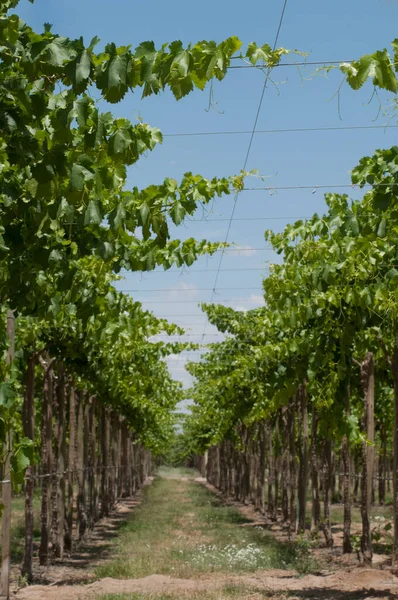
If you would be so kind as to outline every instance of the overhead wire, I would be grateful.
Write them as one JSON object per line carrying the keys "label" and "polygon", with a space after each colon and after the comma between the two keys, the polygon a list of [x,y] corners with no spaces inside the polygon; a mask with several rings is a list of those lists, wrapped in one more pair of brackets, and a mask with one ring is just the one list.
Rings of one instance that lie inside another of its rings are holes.
{"label": "overhead wire", "polygon": [[241,191],[260,191],[267,190],[265,191],[295,190],[310,189],[315,191],[318,189],[327,189],[348,188],[355,189],[359,191],[364,188],[368,188],[391,187],[391,185],[398,185],[394,182],[388,183],[378,183],[370,184],[366,183],[361,185],[353,183],[337,184],[320,184],[310,185],[276,186],[268,185],[270,186],[250,187],[252,188],[246,187]]}
{"label": "overhead wire", "polygon": [[[172,304],[176,303],[181,304],[197,304],[202,303],[207,304],[208,302],[201,300],[183,300],[176,299],[172,300],[145,300],[145,304]],[[256,299],[242,299],[234,300],[236,299],[229,300],[225,299],[221,299],[216,302],[225,304],[230,303],[257,303],[260,301]],[[257,290],[258,289],[260,292],[260,288],[254,288]]]}
{"label": "overhead wire", "polygon": [[[214,288],[184,288],[179,287],[175,288],[159,288],[133,289],[119,290],[127,293],[132,292],[174,292],[172,291],[181,292],[190,292],[209,291],[213,291]],[[255,286],[247,287],[237,286],[235,287],[223,287],[217,288],[218,291],[255,290],[262,289],[261,286]]]}
{"label": "overhead wire", "polygon": [[[170,334],[172,335],[166,334],[157,334],[156,338],[157,337],[167,337],[167,338],[175,336],[184,337],[199,337],[203,334],[199,333],[194,334],[190,333],[186,333],[182,334]],[[221,333],[206,333],[205,336],[211,336],[224,337],[225,334]],[[196,352],[199,350],[188,350],[187,351]]]}
{"label": "overhead wire", "polygon": [[[313,218],[314,214],[310,215],[294,216],[284,216],[266,217],[262,216],[244,217],[235,217],[233,221],[242,221],[283,220],[308,220]],[[197,223],[222,222],[229,221],[229,218],[204,218],[200,220],[190,220],[189,223]],[[368,212],[370,213],[355,215],[356,219],[368,219],[378,215],[378,213],[372,213]]]}
{"label": "overhead wire", "polygon": [[[176,273],[189,275],[195,273],[201,273],[216,272],[218,269],[192,269],[186,270],[189,268],[184,265],[183,267],[179,268],[160,271],[156,271],[156,274],[161,274]],[[223,272],[234,271],[232,272],[239,271],[262,271],[268,269],[270,265],[267,265],[263,267],[234,268],[226,268],[222,269]],[[128,290],[117,290],[122,292]]]}
{"label": "overhead wire", "polygon": [[[230,247],[226,248],[220,248],[215,250],[215,252],[220,252],[223,250],[226,252],[241,252],[239,253],[250,252],[256,249],[249,246],[240,246],[238,245],[234,248]],[[261,248],[259,249],[263,250],[267,250],[273,247],[269,243],[268,245]]]}
{"label": "overhead wire", "polygon": [[[185,265],[180,268],[174,268],[166,270],[157,270],[155,274],[161,274],[178,273],[181,275],[191,275],[197,273],[217,273],[221,270],[223,272],[228,272],[265,271],[269,270],[270,265],[266,265],[259,267],[253,267],[215,268],[190,268]],[[306,220],[312,218],[313,215],[289,215],[283,216],[264,217],[260,216],[248,217],[234,217],[235,221],[289,220]],[[225,248],[223,252],[238,252],[243,253],[253,251],[255,252],[272,249],[272,245],[261,248]],[[229,222],[231,218],[206,218],[199,220],[191,220],[190,222],[200,223],[200,224],[212,222]],[[378,213],[368,213],[355,215],[356,220],[363,220],[373,218]],[[118,291],[129,293],[129,292],[152,291],[156,290],[122,289]],[[306,186],[307,189],[315,189],[314,186]],[[162,291],[170,291],[170,288],[162,288]],[[206,258],[211,261],[211,256]],[[296,190],[300,186],[294,186]],[[181,292],[181,287],[177,289]],[[217,252],[223,250],[219,249]],[[213,288],[209,288],[211,291]]]}
{"label": "overhead wire", "polygon": [[[267,134],[290,133],[309,132],[345,131],[356,130],[372,130],[383,129],[385,130],[398,128],[398,125],[370,125],[364,126],[358,125],[354,126],[317,127],[310,127],[294,128],[278,129],[256,130],[254,135]],[[253,132],[249,130],[243,130],[239,131],[225,131],[203,132],[185,132],[163,133],[163,137],[184,137],[217,136],[240,135],[249,135]]]}
{"label": "overhead wire", "polygon": [[[256,130],[258,120],[271,69],[269,67],[262,91],[253,129],[249,131],[196,132],[174,133],[164,134],[164,137],[215,136],[238,135],[251,135],[250,140],[244,164],[244,170],[246,168],[254,137],[257,134],[339,131],[382,129],[398,128],[396,125],[351,126],[283,129],[265,130]],[[311,189],[314,193],[318,189],[335,188],[333,189],[355,187],[353,184],[303,186],[273,186],[246,188],[245,191],[257,191],[264,190],[270,192],[281,190],[298,190]],[[230,218],[205,219],[197,222],[214,222],[229,221],[225,242],[228,241],[232,220],[246,221],[257,220],[272,220],[281,219],[285,220],[298,219],[305,219],[309,217],[248,217],[235,219],[235,211],[239,193],[236,196]],[[230,249],[223,248],[219,264],[217,269],[194,269],[189,273],[202,272],[216,272],[216,280],[213,288],[203,288],[196,291],[212,291],[212,298],[216,293],[216,286],[221,268],[224,253],[228,251],[232,252],[257,251],[267,248],[253,249],[236,248]],[[281,63],[275,67],[319,66],[327,64],[339,64],[352,61],[303,61],[291,63]],[[175,334],[181,337],[224,337],[223,333],[206,334],[204,330],[202,334]],[[277,43],[282,25],[287,4],[287,0],[285,0],[275,39],[274,50]],[[255,68],[263,70],[267,66],[255,65],[230,65],[230,69],[240,69]],[[247,268],[223,269],[223,271],[265,271],[269,266],[255,268]],[[203,315],[158,315],[162,318],[207,317]],[[156,290],[122,290],[126,292],[137,292],[172,291],[172,289],[162,289]],[[234,302],[258,302],[247,300],[220,300],[219,302],[227,303]],[[174,301],[149,301],[149,303],[170,303]],[[258,288],[220,288],[218,289],[248,289],[262,289]],[[177,301],[184,303],[195,303],[197,300],[187,301]],[[181,273],[181,269],[173,269],[168,271]],[[175,291],[182,292],[181,288],[177,287]],[[185,369],[173,369],[179,371],[186,372]],[[196,352],[201,355],[201,350]]]}
{"label": "overhead wire", "polygon": [[[340,65],[343,63],[352,63],[353,59],[349,61],[300,61],[288,63],[279,63],[273,66],[272,69],[282,67],[312,66]],[[256,68],[262,70],[269,68],[266,64],[260,65],[230,65],[227,69],[239,69]],[[240,57],[233,57],[233,61],[242,58]],[[284,10],[287,8],[284,6]],[[283,22],[283,16],[282,19]]]}
{"label": "overhead wire", "polygon": [[[271,67],[268,67],[262,88],[251,134],[242,170],[245,171],[247,166],[260,114],[268,82],[271,72]],[[284,0],[273,46],[273,50],[275,51],[278,41],[284,18],[288,0]],[[225,242],[228,242],[229,235],[236,209],[239,196],[239,191],[237,191],[235,195],[232,209],[225,238]],[[215,278],[212,295],[212,299],[214,296],[222,264],[224,254],[222,251],[220,258]],[[205,323],[203,334],[206,332],[206,325]]]}
{"label": "overhead wire", "polygon": [[[167,319],[172,318],[174,319],[179,318],[177,319],[186,318],[193,318],[191,317],[200,318],[207,318],[207,315],[205,314],[166,314],[160,315],[162,314],[156,314],[156,317],[160,319],[167,318]],[[202,334],[200,335],[204,335],[206,334]]]}

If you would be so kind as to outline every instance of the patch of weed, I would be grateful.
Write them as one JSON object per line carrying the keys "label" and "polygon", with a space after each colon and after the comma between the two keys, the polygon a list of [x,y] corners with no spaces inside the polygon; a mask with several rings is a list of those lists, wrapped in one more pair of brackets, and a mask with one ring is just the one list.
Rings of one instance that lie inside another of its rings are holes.
{"label": "patch of weed", "polygon": [[317,568],[308,549],[299,544],[288,544],[279,542],[261,527],[243,526],[251,522],[233,507],[227,506],[216,496],[200,484],[192,481],[177,479],[172,472],[172,477],[158,477],[151,486],[145,489],[142,503],[123,527],[115,543],[114,559],[97,568],[96,574],[99,578],[110,577],[122,579],[143,577],[155,573],[185,578],[195,576],[197,572],[242,573],[271,568],[293,569],[305,574]]}

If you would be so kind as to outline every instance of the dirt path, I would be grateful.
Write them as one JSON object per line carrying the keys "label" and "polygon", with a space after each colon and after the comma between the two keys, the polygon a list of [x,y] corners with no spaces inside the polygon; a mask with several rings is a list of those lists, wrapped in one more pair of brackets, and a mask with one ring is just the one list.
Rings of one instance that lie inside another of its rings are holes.
{"label": "dirt path", "polygon": [[222,592],[223,596],[217,594],[216,598],[234,596],[241,590],[240,598],[254,598],[256,593],[261,597],[276,598],[284,597],[289,591],[289,598],[311,598],[315,600],[343,600],[365,599],[369,600],[396,599],[398,595],[398,581],[390,574],[372,570],[357,569],[353,571],[320,576],[309,575],[301,578],[285,576],[280,573],[267,572],[249,576],[233,577],[235,576],[197,579],[177,579],[162,575],[152,575],[141,579],[121,580],[106,578],[86,586],[63,586],[59,587],[34,586],[21,591],[17,597],[21,600],[63,600],[100,598],[104,594],[122,595],[137,594],[150,597],[167,594],[167,598],[194,597],[198,594],[203,598],[203,593]]}
{"label": "dirt path", "polygon": [[[18,590],[15,596],[16,600],[84,600],[102,598],[106,600],[132,600],[185,598],[207,600],[278,598],[300,598],[348,600],[360,599],[375,600],[398,598],[398,579],[385,570],[354,568],[343,569],[333,572],[322,570],[305,549],[292,548],[278,541],[261,527],[250,526],[250,520],[235,507],[229,507],[203,485],[188,478],[178,471],[167,471],[143,492],[141,503],[125,507],[121,518],[129,517],[110,537],[105,556],[95,552],[95,544],[91,544],[91,561],[85,560],[79,565],[53,567],[48,574],[49,585],[35,585]],[[82,583],[90,579],[95,582]]]}

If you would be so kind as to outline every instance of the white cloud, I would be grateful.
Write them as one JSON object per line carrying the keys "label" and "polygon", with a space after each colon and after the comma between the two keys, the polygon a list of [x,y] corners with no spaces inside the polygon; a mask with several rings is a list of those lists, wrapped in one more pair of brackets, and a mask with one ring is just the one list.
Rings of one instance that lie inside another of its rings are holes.
{"label": "white cloud", "polygon": [[252,294],[249,298],[250,301],[257,304],[261,306],[264,305],[264,297],[261,295]]}
{"label": "white cloud", "polygon": [[195,299],[198,294],[198,289],[196,285],[189,283],[181,282],[178,286],[174,286],[171,290],[167,292],[167,295],[170,299],[183,300]]}
{"label": "white cloud", "polygon": [[255,248],[249,245],[236,245],[236,246],[228,248],[227,250],[228,254],[235,256],[249,257],[255,255],[257,252]]}
{"label": "white cloud", "polygon": [[241,312],[247,312],[248,308],[240,305],[235,305],[237,306],[233,306],[231,307],[235,309],[234,310]]}
{"label": "white cloud", "polygon": [[237,298],[232,301],[230,307],[237,311],[246,312],[249,310],[260,307],[260,306],[264,306],[264,297],[261,295],[252,294],[247,298]]}
{"label": "white cloud", "polygon": [[192,400],[188,399],[184,400],[182,400],[179,404],[178,402],[177,408],[178,412],[189,414],[191,411],[190,407],[192,406],[193,402]]}
{"label": "white cloud", "polygon": [[189,358],[181,354],[171,354],[165,358],[165,361],[171,365],[177,366],[175,365],[180,364],[182,364],[188,362]]}
{"label": "white cloud", "polygon": [[169,367],[169,370],[171,375],[174,380],[179,381],[183,384],[183,388],[186,389],[190,387],[191,387],[193,380],[192,376],[184,369],[181,367]]}

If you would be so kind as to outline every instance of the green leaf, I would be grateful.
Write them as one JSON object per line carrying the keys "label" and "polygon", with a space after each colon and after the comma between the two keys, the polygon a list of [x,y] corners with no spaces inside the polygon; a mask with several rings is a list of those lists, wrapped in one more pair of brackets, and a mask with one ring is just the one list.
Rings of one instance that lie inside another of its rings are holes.
{"label": "green leaf", "polygon": [[124,223],[126,217],[126,213],[125,208],[122,203],[120,203],[117,208],[116,213],[114,220],[114,225],[117,229],[118,228]]}
{"label": "green leaf", "polygon": [[307,371],[307,377],[309,381],[313,381],[315,377],[315,372],[309,369]]}
{"label": "green leaf", "polygon": [[361,57],[360,61],[354,61],[351,63],[342,63],[340,66],[341,71],[347,76],[347,80],[349,84],[353,89],[358,90],[366,81],[369,76],[370,69],[373,61],[371,55],[368,55]]}
{"label": "green leaf", "polygon": [[112,258],[114,255],[114,249],[113,244],[112,244],[108,242],[103,242],[101,245],[101,255],[104,260],[108,260]]}
{"label": "green leaf", "polygon": [[147,222],[150,214],[150,209],[146,202],[142,203],[139,210],[140,210],[140,212],[142,223],[144,226]]}
{"label": "green leaf", "polygon": [[391,268],[386,274],[386,278],[391,279],[398,279],[398,270],[394,268]]}
{"label": "green leaf", "polygon": [[7,252],[11,249],[5,245],[5,241],[3,235],[0,234],[0,252]]}
{"label": "green leaf", "polygon": [[53,166],[49,164],[37,163],[32,169],[32,174],[35,180],[39,183],[47,183],[51,181],[55,176],[55,172]]}
{"label": "green leaf", "polygon": [[121,128],[110,138],[109,143],[109,153],[111,157],[115,155],[124,153],[129,146],[131,145],[132,141],[131,135],[129,131],[125,128]]}
{"label": "green leaf", "polygon": [[15,400],[16,396],[13,384],[9,382],[0,383],[0,405],[6,409],[10,409],[13,404]]}
{"label": "green leaf", "polygon": [[261,47],[258,47],[256,43],[253,42],[248,45],[248,48],[246,54],[252,64],[256,64],[257,62],[261,61],[267,64],[272,54],[272,49],[269,44],[265,44]]}
{"label": "green leaf", "polygon": [[196,258],[195,252],[192,250],[186,254],[184,254],[184,260],[186,265],[189,266],[190,266],[195,262]]}
{"label": "green leaf", "polygon": [[352,232],[355,236],[359,235],[359,226],[358,221],[356,216],[353,215],[348,218],[347,222]]}
{"label": "green leaf", "polygon": [[49,257],[49,263],[55,263],[59,262],[63,260],[63,255],[61,251],[56,249],[55,249],[51,251]]}
{"label": "green leaf", "polygon": [[179,201],[175,201],[173,205],[171,211],[170,209],[170,214],[174,223],[178,225],[183,221],[186,215],[186,212],[184,208]]}
{"label": "green leaf", "polygon": [[6,21],[7,25],[7,31],[8,41],[10,44],[14,44],[17,42],[19,34],[19,17],[16,15],[10,15],[7,19]]}
{"label": "green leaf", "polygon": [[177,55],[172,62],[170,69],[170,75],[175,77],[184,78],[189,74],[190,69],[193,65],[193,58],[191,52],[184,50]]}
{"label": "green leaf", "polygon": [[351,63],[342,63],[340,66],[341,71],[346,74],[349,85],[355,90],[360,89],[364,84],[368,78],[372,78],[374,85],[395,93],[398,88],[398,82],[394,72],[390,57],[387,50],[378,51],[373,54],[364,55],[358,60]]}
{"label": "green leaf", "polygon": [[24,476],[26,468],[33,462],[33,441],[27,438],[23,438],[15,447],[14,445],[14,450],[10,460],[11,464],[12,472],[11,474],[13,483],[22,484],[24,480]]}
{"label": "green leaf", "polygon": [[84,225],[94,224],[98,225],[102,222],[102,218],[99,206],[96,200],[90,200],[90,201],[85,212],[84,221]]}
{"label": "green leaf", "polygon": [[382,51],[377,51],[374,55],[375,61],[373,83],[380,88],[385,89],[391,92],[396,93],[398,89],[398,81],[394,72],[390,57],[386,49]]}
{"label": "green leaf", "polygon": [[384,217],[380,222],[378,227],[377,234],[378,237],[385,237],[386,233],[386,220]]}
{"label": "green leaf", "polygon": [[90,114],[90,110],[92,105],[91,99],[87,96],[84,96],[78,100],[74,103],[74,115],[76,118],[77,122],[80,127],[84,127],[85,126]]}
{"label": "green leaf", "polygon": [[392,45],[394,53],[393,61],[395,69],[395,71],[397,71],[398,73],[398,38],[397,38],[393,40]]}
{"label": "green leaf", "polygon": [[152,41],[147,41],[143,42],[136,48],[135,53],[136,58],[146,58],[155,56],[157,53],[154,42]]}
{"label": "green leaf", "polygon": [[82,191],[86,182],[93,180],[94,174],[83,166],[79,164],[74,163],[71,168],[71,174],[70,178],[71,188],[72,191]]}
{"label": "green leaf", "polygon": [[172,80],[170,83],[170,88],[176,100],[180,100],[187,95],[193,90],[194,85],[192,80],[189,76],[184,79],[178,80]]}
{"label": "green leaf", "polygon": [[13,472],[17,475],[23,474],[28,466],[29,466],[30,462],[29,458],[26,456],[22,450],[15,452],[11,457],[11,464]]}
{"label": "green leaf", "polygon": [[108,127],[113,121],[113,116],[110,112],[99,115],[98,117],[96,134],[95,135],[95,146],[100,145],[105,139]]}
{"label": "green leaf", "polygon": [[101,65],[96,80],[97,86],[102,90],[104,97],[108,102],[113,103],[119,102],[124,96],[128,89],[127,80],[128,65],[131,60],[131,55],[126,51],[123,53],[117,53],[116,45],[110,44],[106,49],[110,55],[110,59]]}
{"label": "green leaf", "polygon": [[96,45],[100,42],[100,38],[98,36],[94,36],[90,42],[89,47],[90,50],[93,50]]}
{"label": "green leaf", "polygon": [[67,38],[60,37],[55,39],[46,46],[45,52],[47,59],[50,64],[54,66],[61,66],[72,58],[72,50],[70,42]]}
{"label": "green leaf", "polygon": [[219,47],[223,49],[223,51],[228,58],[230,58],[241,48],[242,44],[241,40],[236,36],[231,36],[219,44]]}
{"label": "green leaf", "polygon": [[91,71],[91,57],[89,52],[85,49],[80,56],[80,59],[76,63],[74,81],[75,85],[79,90],[83,91],[85,88],[89,78]]}

